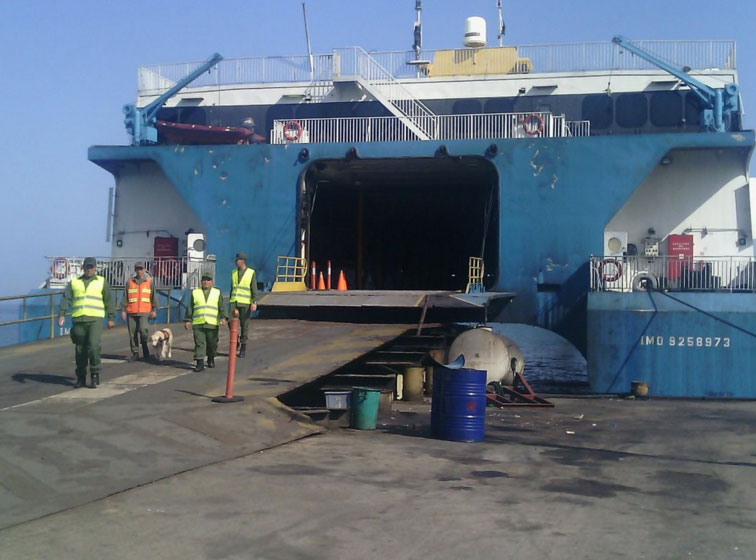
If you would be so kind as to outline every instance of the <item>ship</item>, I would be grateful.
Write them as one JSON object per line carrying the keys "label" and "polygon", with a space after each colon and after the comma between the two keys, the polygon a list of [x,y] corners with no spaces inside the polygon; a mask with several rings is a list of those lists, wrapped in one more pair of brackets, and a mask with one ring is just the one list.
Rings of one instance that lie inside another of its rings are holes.
{"label": "ship", "polygon": [[[168,287],[168,319],[178,291],[196,285],[200,269],[213,268],[219,286],[227,290],[235,252],[245,251],[261,290],[260,310],[293,316],[316,312],[333,317],[364,310],[404,312],[422,322],[427,317],[537,326],[563,336],[586,357],[590,392],[623,393],[642,383],[654,397],[756,398],[756,310],[753,223],[756,207],[748,166],[754,149],[754,131],[744,130],[734,41],[634,41],[618,36],[603,43],[508,46],[487,46],[483,18],[468,18],[460,48],[423,49],[419,1],[413,50],[369,53],[358,47],[335,48],[327,54],[229,59],[214,54],[207,61],[139,67],[137,101],[123,108],[131,145],[90,147],[87,158],[114,176],[109,214],[113,253],[99,269],[115,283],[127,277],[135,260],[144,260],[159,286]],[[80,258],[52,257],[50,288],[59,288],[80,269]],[[331,288],[331,269],[349,290],[317,290],[322,272]]]}

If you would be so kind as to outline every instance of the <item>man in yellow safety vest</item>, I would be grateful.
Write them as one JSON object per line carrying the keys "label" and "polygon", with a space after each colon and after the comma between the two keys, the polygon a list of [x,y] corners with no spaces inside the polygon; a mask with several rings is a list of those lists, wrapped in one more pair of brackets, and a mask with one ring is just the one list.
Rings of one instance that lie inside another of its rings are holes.
{"label": "man in yellow safety vest", "polygon": [[199,372],[205,370],[204,361],[207,355],[207,368],[215,367],[214,359],[217,353],[219,323],[222,326],[226,324],[226,310],[221,291],[213,285],[213,277],[208,271],[201,275],[201,283],[202,287],[193,289],[184,319],[186,329],[192,328],[195,346],[194,351],[194,359],[196,363],[194,371]]}
{"label": "man in yellow safety vest", "polygon": [[151,358],[148,343],[148,319],[156,319],[157,300],[151,277],[146,274],[144,263],[140,261],[135,263],[135,276],[130,278],[121,301],[121,314],[122,320],[127,321],[131,353],[130,362],[139,359],[138,350],[141,341],[144,360]]}
{"label": "man in yellow safety vest", "polygon": [[65,321],[64,316],[71,309],[72,325],[70,336],[75,346],[76,376],[75,389],[86,385],[87,366],[89,365],[91,377],[91,388],[96,388],[99,384],[99,375],[101,368],[101,336],[104,317],[108,318],[107,325],[108,329],[113,328],[115,312],[110,286],[105,278],[96,274],[96,258],[88,257],[83,260],[84,274],[70,281],[66,287],[58,311],[58,325],[62,327]]}
{"label": "man in yellow safety vest", "polygon": [[250,314],[257,309],[256,300],[257,294],[255,273],[254,269],[248,268],[246,264],[246,253],[238,253],[234,256],[237,268],[231,272],[231,284],[229,317],[233,317],[233,310],[237,309],[239,313],[239,322],[240,328],[238,357],[244,357],[246,352],[246,346],[248,335],[248,325]]}

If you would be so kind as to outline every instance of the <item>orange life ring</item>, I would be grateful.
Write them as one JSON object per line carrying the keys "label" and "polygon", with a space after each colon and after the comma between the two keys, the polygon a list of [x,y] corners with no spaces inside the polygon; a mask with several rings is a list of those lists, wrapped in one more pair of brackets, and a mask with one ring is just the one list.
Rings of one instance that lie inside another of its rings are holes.
{"label": "orange life ring", "polygon": [[539,114],[531,113],[520,116],[519,122],[526,134],[531,136],[535,136],[543,132],[544,125],[543,120]]}
{"label": "orange life ring", "polygon": [[51,276],[56,279],[61,280],[67,278],[70,272],[70,266],[68,260],[65,258],[59,257],[54,259],[51,268]]}
{"label": "orange life ring", "polygon": [[[603,281],[609,282],[613,282],[619,279],[622,274],[622,264],[617,259],[611,258],[607,258],[602,261],[599,265],[598,269],[599,275]],[[614,274],[605,273],[603,268],[607,265],[611,265],[614,266]]]}
{"label": "orange life ring", "polygon": [[300,137],[302,133],[302,126],[297,120],[293,120],[284,124],[283,128],[283,132],[284,138],[288,141],[292,142],[297,141]]}

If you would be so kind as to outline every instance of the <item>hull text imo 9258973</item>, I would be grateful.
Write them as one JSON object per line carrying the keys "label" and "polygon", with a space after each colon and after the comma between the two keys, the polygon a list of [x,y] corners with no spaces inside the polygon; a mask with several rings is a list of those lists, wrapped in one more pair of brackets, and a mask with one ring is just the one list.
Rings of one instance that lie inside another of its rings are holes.
{"label": "hull text imo 9258973", "polygon": [[[487,310],[489,321],[531,324],[560,333],[586,355],[591,391],[627,392],[632,381],[647,381],[651,395],[756,398],[756,312],[752,225],[755,207],[748,171],[755,133],[743,129],[733,41],[629,41],[621,37],[605,43],[486,48],[472,20],[465,48],[414,51],[368,53],[359,48],[339,48],[322,55],[224,60],[218,54],[205,63],[140,67],[137,104],[124,108],[132,145],[90,147],[89,159],[114,175],[111,270],[130,271],[129,258],[147,260],[158,283],[179,288],[192,284],[211,251],[223,289],[236,252],[244,249],[260,283],[274,289],[260,301],[262,310],[333,308],[334,315],[360,296],[360,309],[381,298],[379,306]],[[329,262],[355,292],[318,294],[306,290],[312,264]],[[76,260],[52,262],[58,283],[76,272]]]}

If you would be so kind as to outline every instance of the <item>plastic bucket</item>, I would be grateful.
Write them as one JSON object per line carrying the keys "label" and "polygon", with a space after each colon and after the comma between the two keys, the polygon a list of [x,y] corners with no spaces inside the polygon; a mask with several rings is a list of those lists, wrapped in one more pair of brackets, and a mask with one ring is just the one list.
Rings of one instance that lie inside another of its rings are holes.
{"label": "plastic bucket", "polygon": [[431,435],[436,438],[453,441],[468,442],[478,442],[484,439],[486,400],[486,382],[487,374],[486,370],[462,369],[450,369],[442,367],[435,367],[433,377],[433,389],[431,415]]}
{"label": "plastic bucket", "polygon": [[354,388],[352,391],[351,406],[352,414],[350,427],[363,430],[371,430],[376,428],[380,395],[380,391],[375,389],[359,388]]}

